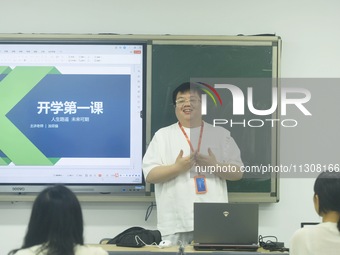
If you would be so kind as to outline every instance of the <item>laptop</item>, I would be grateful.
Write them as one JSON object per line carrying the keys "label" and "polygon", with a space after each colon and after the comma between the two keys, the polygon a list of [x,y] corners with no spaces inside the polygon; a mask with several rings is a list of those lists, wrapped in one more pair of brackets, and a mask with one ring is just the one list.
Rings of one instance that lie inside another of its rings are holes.
{"label": "laptop", "polygon": [[258,204],[207,203],[194,203],[194,250],[230,250],[251,251],[255,251],[259,248],[258,243]]}

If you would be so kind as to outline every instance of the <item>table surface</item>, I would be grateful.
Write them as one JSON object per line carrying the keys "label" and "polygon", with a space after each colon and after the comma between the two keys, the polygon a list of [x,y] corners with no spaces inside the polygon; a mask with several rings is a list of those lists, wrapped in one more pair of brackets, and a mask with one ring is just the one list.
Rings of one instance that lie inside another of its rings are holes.
{"label": "table surface", "polygon": [[[108,251],[110,255],[128,255],[126,254],[133,255],[150,254],[152,255],[168,253],[169,254],[179,254],[179,246],[173,246],[164,248],[160,248],[156,246],[146,246],[138,248],[124,247],[119,247],[115,245],[99,244],[91,244],[91,246],[97,246],[101,247],[107,251]],[[248,255],[269,254],[273,255],[276,254],[284,254],[286,255],[290,253],[286,252],[272,252],[259,248],[257,252],[251,251],[219,251],[221,250],[215,251],[198,251],[194,250],[193,246],[189,245],[185,247],[184,252],[185,254],[196,253],[202,255],[206,254],[209,255],[222,254],[233,255],[231,254],[240,255]]]}

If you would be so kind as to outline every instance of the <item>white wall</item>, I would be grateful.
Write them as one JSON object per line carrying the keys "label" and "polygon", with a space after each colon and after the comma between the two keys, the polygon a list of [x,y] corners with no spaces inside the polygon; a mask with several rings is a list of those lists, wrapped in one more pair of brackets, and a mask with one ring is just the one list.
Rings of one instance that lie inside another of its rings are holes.
{"label": "white wall", "polygon": [[[0,33],[110,33],[133,34],[180,34],[223,35],[275,33],[283,38],[282,63],[282,77],[318,78],[339,77],[340,71],[340,49],[339,45],[340,33],[338,26],[340,19],[338,13],[340,2],[333,0],[296,1],[290,0],[283,1],[263,0],[252,1],[246,0],[218,0],[206,1],[198,0],[174,1],[130,0],[61,0],[57,1],[47,0],[14,0],[1,2]],[[307,163],[339,163],[339,150],[337,146],[339,138],[339,121],[330,121],[331,116],[340,117],[336,87],[332,93],[322,86],[316,86],[312,95],[319,100],[312,106],[322,119],[314,118],[312,122],[302,122],[302,128],[281,131],[281,164],[288,164],[292,162]],[[314,179],[283,178],[281,182],[281,201],[276,204],[263,204],[260,208],[260,235],[275,235],[289,246],[289,240],[295,229],[299,228],[301,221],[318,221],[319,217],[315,214],[312,204],[312,188]],[[142,203],[131,204],[127,203],[107,204],[88,203],[83,205],[86,226],[85,231],[86,243],[96,243],[103,237],[113,236],[130,226],[137,225],[155,229],[156,223],[156,215],[154,211],[148,222],[143,221],[148,204]],[[31,203],[12,203],[2,202],[0,206],[0,254],[5,254],[11,249],[21,245],[30,211]],[[326,110],[331,106],[335,107],[332,113]]]}

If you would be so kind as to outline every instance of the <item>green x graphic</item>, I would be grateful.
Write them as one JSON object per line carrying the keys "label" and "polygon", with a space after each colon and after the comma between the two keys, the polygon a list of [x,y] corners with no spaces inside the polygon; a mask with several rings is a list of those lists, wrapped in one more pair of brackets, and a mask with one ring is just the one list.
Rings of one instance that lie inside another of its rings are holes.
{"label": "green x graphic", "polygon": [[0,159],[0,165],[8,165],[11,161],[16,165],[53,165],[60,159],[56,158],[48,158],[23,134],[5,115],[31,91],[47,74],[61,74],[55,67],[16,67],[12,70],[8,67],[1,66],[0,69],[0,74],[6,74],[6,76],[0,83],[0,94],[2,99],[0,102],[0,150],[7,156]]}

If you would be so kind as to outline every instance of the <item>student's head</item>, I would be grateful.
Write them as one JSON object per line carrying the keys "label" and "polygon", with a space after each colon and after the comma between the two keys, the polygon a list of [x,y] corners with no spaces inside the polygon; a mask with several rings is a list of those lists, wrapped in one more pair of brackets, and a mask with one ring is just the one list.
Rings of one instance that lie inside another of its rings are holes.
{"label": "student's head", "polygon": [[[334,212],[340,214],[340,172],[335,172],[325,171],[320,174],[317,178],[314,185],[314,200],[315,208],[317,212],[320,216],[324,216],[326,214],[330,212]],[[338,228],[340,232],[340,222],[338,222]]]}
{"label": "student's head", "polygon": [[73,254],[72,250],[74,245],[77,244],[84,245],[83,234],[83,218],[80,204],[77,198],[73,192],[67,188],[61,185],[57,185],[52,187],[48,187],[39,194],[34,202],[28,227],[24,242],[23,248],[27,248],[39,244],[45,244],[47,250],[53,254]]}
{"label": "student's head", "polygon": [[194,83],[186,82],[178,86],[173,92],[172,99],[175,109],[176,116],[180,123],[184,126],[189,127],[193,127],[197,126],[201,124],[201,91],[198,86],[197,87]]}

